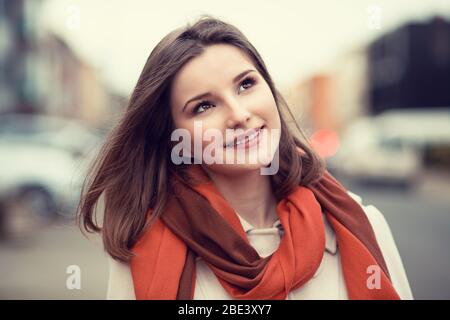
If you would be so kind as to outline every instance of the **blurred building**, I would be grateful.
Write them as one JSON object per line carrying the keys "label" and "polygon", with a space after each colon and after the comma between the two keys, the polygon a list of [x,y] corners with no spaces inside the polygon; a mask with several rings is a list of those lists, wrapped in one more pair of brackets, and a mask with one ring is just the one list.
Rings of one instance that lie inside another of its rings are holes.
{"label": "blurred building", "polygon": [[95,68],[79,58],[61,38],[53,34],[46,34],[40,42],[39,53],[42,69],[36,74],[40,78],[35,80],[40,84],[40,97],[41,104],[40,109],[45,113],[67,117],[71,117],[80,119],[89,124],[95,126],[102,126],[107,125],[112,120],[111,115],[118,113],[120,108],[124,106],[125,100],[119,100],[120,105],[114,100],[116,96],[105,86],[99,77]]}
{"label": "blurred building", "polygon": [[322,129],[339,130],[345,127],[347,123],[359,115],[370,114],[376,115],[384,110],[406,108],[450,108],[450,23],[442,18],[435,18],[425,23],[408,23],[386,34],[372,42],[366,47],[357,48],[339,57],[334,65],[326,72],[314,75],[295,85],[289,101],[297,115],[301,113],[306,122],[311,122],[311,126],[316,129]]}
{"label": "blurred building", "polygon": [[37,51],[39,35],[38,18],[37,14],[42,1],[6,0],[0,0],[0,112],[15,110],[23,112],[31,112],[36,110],[38,102],[39,91],[33,78],[35,70],[38,65],[37,60],[39,59],[35,53]]}
{"label": "blurred building", "polygon": [[297,121],[309,137],[314,148],[324,157],[329,157],[335,154],[339,147],[339,135],[353,119],[367,112],[366,93],[367,82],[366,78],[367,70],[367,59],[366,48],[358,48],[339,57],[338,62],[331,67],[327,72],[318,73],[298,83],[286,94],[289,105]]}
{"label": "blurred building", "polygon": [[63,39],[56,35],[48,32],[40,25],[39,12],[42,1],[8,0],[0,0],[0,113],[16,112],[39,113],[50,114],[81,119],[90,125],[103,127],[107,126],[125,105],[126,99],[115,93],[105,86],[96,69],[85,61],[79,58]]}
{"label": "blurred building", "polygon": [[450,22],[437,17],[426,23],[410,23],[382,36],[370,45],[368,49],[368,87],[368,99],[371,114],[378,114],[386,110],[394,108],[405,108],[409,109],[422,108],[450,108]]}

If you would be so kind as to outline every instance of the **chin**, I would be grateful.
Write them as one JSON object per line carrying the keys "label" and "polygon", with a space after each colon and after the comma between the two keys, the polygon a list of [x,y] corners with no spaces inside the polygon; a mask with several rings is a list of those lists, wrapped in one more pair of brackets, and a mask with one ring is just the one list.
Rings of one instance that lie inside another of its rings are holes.
{"label": "chin", "polygon": [[203,164],[204,167],[209,170],[217,174],[223,175],[236,176],[242,175],[246,173],[249,173],[254,171],[258,171],[262,168],[266,166],[262,164],[217,164],[209,165]]}
{"label": "chin", "polygon": [[226,163],[224,160],[223,163],[213,163],[211,164],[203,163],[203,166],[212,171],[219,174],[232,175],[238,175],[248,173],[252,171],[258,171],[263,168],[269,166],[274,158],[272,153],[265,149],[265,152],[260,156],[256,154],[253,154],[252,158],[248,158],[251,156],[247,153],[246,161],[237,162],[237,158],[234,158],[234,163]]}

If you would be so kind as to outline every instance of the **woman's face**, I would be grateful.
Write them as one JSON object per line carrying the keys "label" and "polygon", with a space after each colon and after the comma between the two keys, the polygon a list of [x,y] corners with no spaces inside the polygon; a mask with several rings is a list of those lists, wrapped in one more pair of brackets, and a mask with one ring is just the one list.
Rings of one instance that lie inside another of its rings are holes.
{"label": "woman's face", "polygon": [[[281,127],[279,113],[272,93],[267,83],[254,66],[252,60],[243,52],[235,46],[224,44],[216,44],[207,47],[201,55],[194,58],[184,65],[176,75],[172,84],[170,100],[171,112],[176,129],[185,129],[190,135],[191,139],[189,143],[193,154],[201,156],[202,165],[213,171],[224,173],[239,173],[245,170],[258,169],[269,164],[273,157],[278,146]],[[201,146],[201,153],[194,153],[197,146]],[[237,157],[245,155],[245,162]],[[212,164],[210,155],[213,155]],[[194,140],[197,144],[194,148]]]}

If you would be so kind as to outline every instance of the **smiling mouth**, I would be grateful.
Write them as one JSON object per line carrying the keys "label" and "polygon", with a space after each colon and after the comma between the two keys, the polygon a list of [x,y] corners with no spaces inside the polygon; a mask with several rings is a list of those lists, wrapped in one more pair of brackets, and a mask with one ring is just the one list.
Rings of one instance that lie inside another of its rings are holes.
{"label": "smiling mouth", "polygon": [[236,147],[242,145],[244,145],[258,138],[263,128],[265,128],[265,125],[262,126],[254,129],[248,134],[237,137],[232,141],[226,144],[225,143],[225,148],[229,148]]}

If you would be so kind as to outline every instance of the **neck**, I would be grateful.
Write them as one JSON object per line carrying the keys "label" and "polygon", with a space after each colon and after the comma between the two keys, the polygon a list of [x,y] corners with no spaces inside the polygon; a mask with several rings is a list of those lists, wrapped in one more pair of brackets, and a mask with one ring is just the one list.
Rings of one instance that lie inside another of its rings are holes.
{"label": "neck", "polygon": [[278,218],[276,211],[277,201],[272,191],[269,176],[260,174],[260,170],[251,170],[245,173],[234,175],[225,175],[209,170],[205,168],[218,190],[231,206],[243,218],[256,228],[264,228],[271,227]]}

